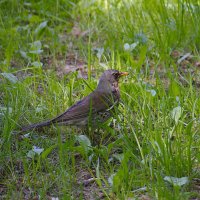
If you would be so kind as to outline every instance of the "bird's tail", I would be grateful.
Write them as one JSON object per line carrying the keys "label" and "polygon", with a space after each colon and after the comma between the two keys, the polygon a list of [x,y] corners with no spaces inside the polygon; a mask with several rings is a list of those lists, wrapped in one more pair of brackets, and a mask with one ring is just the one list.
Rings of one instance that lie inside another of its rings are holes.
{"label": "bird's tail", "polygon": [[41,127],[43,127],[48,126],[52,124],[52,120],[49,120],[44,122],[32,124],[21,128],[21,132],[25,132],[30,130],[37,129]]}

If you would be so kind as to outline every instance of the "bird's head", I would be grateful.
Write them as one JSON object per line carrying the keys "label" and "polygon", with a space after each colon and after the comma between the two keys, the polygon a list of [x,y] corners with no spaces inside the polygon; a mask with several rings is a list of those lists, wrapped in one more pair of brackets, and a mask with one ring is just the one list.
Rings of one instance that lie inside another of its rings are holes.
{"label": "bird's head", "polygon": [[97,89],[103,89],[103,90],[111,88],[112,86],[117,87],[118,87],[118,83],[119,79],[123,76],[127,76],[128,74],[128,72],[120,72],[117,70],[112,69],[108,70],[104,71],[105,72],[101,75]]}

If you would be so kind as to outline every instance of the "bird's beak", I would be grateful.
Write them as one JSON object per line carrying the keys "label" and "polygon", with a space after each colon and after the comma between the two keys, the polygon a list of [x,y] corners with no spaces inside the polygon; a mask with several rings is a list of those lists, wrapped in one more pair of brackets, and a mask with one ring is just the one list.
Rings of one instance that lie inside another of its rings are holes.
{"label": "bird's beak", "polygon": [[122,76],[126,76],[130,73],[126,72],[121,72],[119,73],[120,77]]}

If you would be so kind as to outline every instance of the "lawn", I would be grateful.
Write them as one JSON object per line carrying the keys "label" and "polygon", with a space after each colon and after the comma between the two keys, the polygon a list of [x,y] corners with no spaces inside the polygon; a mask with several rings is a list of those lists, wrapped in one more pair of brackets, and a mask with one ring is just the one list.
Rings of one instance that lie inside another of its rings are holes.
{"label": "lawn", "polygon": [[[157,200],[200,199],[200,55],[200,2],[191,0],[89,0],[35,1],[1,0],[0,5],[0,199],[88,199]],[[47,127],[41,130],[18,133],[23,126],[53,118],[90,93],[97,87],[98,80],[105,69],[115,69],[129,72],[128,76],[120,80],[121,101],[115,116],[105,124],[95,130],[86,130],[76,127],[64,126],[60,127],[56,126]]]}

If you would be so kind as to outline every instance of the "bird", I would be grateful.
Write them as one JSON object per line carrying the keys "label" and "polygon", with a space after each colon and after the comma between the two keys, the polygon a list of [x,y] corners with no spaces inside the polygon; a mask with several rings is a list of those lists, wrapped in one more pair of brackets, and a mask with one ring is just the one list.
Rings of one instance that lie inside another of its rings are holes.
{"label": "bird", "polygon": [[37,129],[55,124],[60,125],[65,125],[81,127],[93,126],[94,127],[99,125],[105,122],[113,116],[115,109],[118,105],[120,100],[120,92],[118,84],[119,80],[122,76],[127,76],[129,72],[121,72],[117,70],[113,69],[109,69],[104,71],[100,78],[96,89],[87,96],[70,107],[63,113],[52,119],[42,122],[36,123],[22,127],[20,132],[24,132]]}

